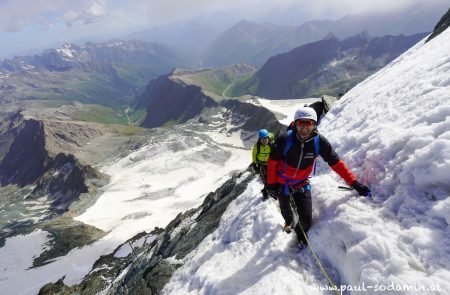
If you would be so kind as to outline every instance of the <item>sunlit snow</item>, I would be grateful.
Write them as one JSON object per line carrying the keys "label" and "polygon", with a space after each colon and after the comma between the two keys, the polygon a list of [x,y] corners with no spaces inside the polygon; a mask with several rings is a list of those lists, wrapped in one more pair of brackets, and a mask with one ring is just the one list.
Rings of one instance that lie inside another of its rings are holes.
{"label": "sunlit snow", "polygon": [[[450,94],[450,29],[428,43],[421,42],[380,71],[347,93],[326,116],[319,129],[330,141],[340,156],[355,173],[360,181],[370,186],[374,195],[373,199],[357,196],[356,192],[337,189],[345,183],[321,161],[318,174],[311,179],[313,200],[313,225],[309,232],[309,239],[326,272],[344,294],[449,294],[450,290]],[[201,243],[198,249],[185,258],[183,267],[179,268],[164,289],[164,294],[284,294],[331,294],[324,276],[315,263],[309,248],[295,253],[290,247],[293,238],[281,231],[282,218],[274,201],[260,201],[261,182],[253,182],[243,194],[231,204],[222,219],[218,229]]]}
{"label": "sunlit snow", "polygon": [[[319,163],[318,175],[312,178],[313,212],[313,225],[309,232],[311,245],[332,281],[343,289],[364,289],[363,294],[385,294],[392,286],[397,294],[450,294],[450,177],[450,29],[443,33],[428,43],[421,42],[346,94],[323,119],[319,129],[330,141],[338,153],[360,180],[372,189],[373,199],[358,197],[354,191],[339,190],[337,186],[345,184],[323,162]],[[24,294],[37,291],[42,284],[60,278],[65,272],[68,285],[79,282],[99,255],[110,253],[116,246],[135,234],[158,226],[163,227],[178,213],[200,204],[205,194],[213,190],[229,177],[229,172],[249,166],[250,153],[233,140],[239,137],[233,135],[217,137],[220,141],[230,139],[229,144],[220,143],[221,149],[215,153],[200,139],[178,139],[184,146],[180,149],[168,149],[170,142],[149,144],[103,169],[113,177],[97,203],[76,219],[110,232],[103,239],[89,246],[74,250],[55,262],[37,269],[21,270],[35,253],[36,245],[24,250],[24,260],[18,267],[7,265],[0,281],[1,290],[20,290]],[[270,200],[262,203],[260,191],[262,184],[255,179],[243,194],[232,202],[222,218],[218,229],[204,240],[194,252],[185,257],[183,266],[179,268],[164,289],[166,294],[330,294],[324,274],[320,271],[309,249],[300,251],[293,247],[294,234],[288,235],[281,231],[282,218],[276,203]],[[271,102],[260,100],[261,104],[287,115],[283,122],[289,123],[298,105],[281,106],[287,102]],[[128,253],[129,249],[123,248],[119,256]],[[41,236],[35,243],[42,246],[43,241]],[[16,241],[9,238],[6,246]],[[26,281],[27,288],[21,288]]]}

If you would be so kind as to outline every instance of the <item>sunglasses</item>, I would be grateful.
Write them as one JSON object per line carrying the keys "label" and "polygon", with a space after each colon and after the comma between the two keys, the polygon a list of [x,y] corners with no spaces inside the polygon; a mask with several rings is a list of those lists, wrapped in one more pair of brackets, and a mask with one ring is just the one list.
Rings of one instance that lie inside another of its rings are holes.
{"label": "sunglasses", "polygon": [[305,121],[298,120],[294,122],[297,127],[311,127],[313,126],[313,122],[309,120]]}

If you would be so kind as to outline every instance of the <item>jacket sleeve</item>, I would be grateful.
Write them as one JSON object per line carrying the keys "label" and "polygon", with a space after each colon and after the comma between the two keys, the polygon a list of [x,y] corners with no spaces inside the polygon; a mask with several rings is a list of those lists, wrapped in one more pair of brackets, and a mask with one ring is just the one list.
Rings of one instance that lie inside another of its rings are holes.
{"label": "jacket sleeve", "polygon": [[252,163],[257,163],[256,159],[257,153],[257,144],[255,144],[252,151]]}
{"label": "jacket sleeve", "polygon": [[342,178],[343,178],[346,183],[351,186],[356,181],[356,177],[350,170],[342,160],[339,160],[335,165],[331,166],[332,169]]}
{"label": "jacket sleeve", "polygon": [[352,185],[356,181],[356,177],[339,157],[332,147],[328,140],[324,136],[320,135],[320,155],[328,164],[348,185]]}
{"label": "jacket sleeve", "polygon": [[277,172],[279,160],[280,160],[282,155],[281,156],[280,150],[283,150],[286,139],[285,140],[285,135],[278,137],[275,142],[271,147],[271,151],[269,156],[267,170],[267,183],[270,184],[276,184],[277,182]]}

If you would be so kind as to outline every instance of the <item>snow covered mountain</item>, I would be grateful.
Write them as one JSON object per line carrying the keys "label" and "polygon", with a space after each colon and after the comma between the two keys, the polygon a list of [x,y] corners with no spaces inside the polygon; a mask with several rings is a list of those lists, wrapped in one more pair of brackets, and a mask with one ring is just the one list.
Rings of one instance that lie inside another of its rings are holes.
{"label": "snow covered mountain", "polygon": [[125,104],[134,100],[134,94],[130,92],[130,88],[137,93],[143,90],[149,79],[156,77],[171,70],[174,66],[188,66],[192,64],[188,57],[174,49],[155,43],[149,43],[137,40],[126,41],[116,40],[112,40],[102,43],[87,42],[83,46],[67,43],[56,49],[48,49],[39,54],[31,56],[18,56],[0,62],[0,102],[11,102],[25,100],[35,100],[42,99],[47,100],[78,101],[86,103],[95,103],[110,106],[116,104]]}
{"label": "snow covered mountain", "polygon": [[[370,294],[448,294],[450,290],[450,226],[450,188],[449,183],[450,159],[450,30],[448,29],[427,43],[423,40],[384,68],[348,92],[327,115],[321,123],[320,130],[329,139],[341,157],[363,182],[370,186],[374,194],[372,199],[357,197],[355,192],[337,189],[342,182],[324,163],[320,161],[317,175],[311,179],[313,190],[313,225],[309,232],[310,245],[323,265],[324,273],[319,269],[309,248],[299,252],[291,247],[293,237],[281,231],[282,219],[275,202],[260,200],[261,183],[248,172],[234,177],[213,194],[209,195],[197,210],[191,210],[173,220],[166,229],[139,235],[115,250],[114,254],[97,261],[95,268],[81,283],[68,289],[61,279],[57,284],[46,286],[45,291],[58,290],[87,292],[94,290],[100,294],[136,292],[170,294],[331,294],[324,271],[345,295],[357,290]],[[137,163],[146,157],[144,149],[119,162],[121,171],[130,165],[142,170]],[[227,198],[227,207],[213,231],[209,214],[222,210]],[[204,240],[194,242],[192,234],[204,232]],[[81,218],[88,222],[96,222],[88,212]],[[261,101],[268,107],[279,102]],[[292,108],[285,112],[292,117]],[[205,223],[210,225],[205,233]],[[71,285],[75,280],[66,280]]]}

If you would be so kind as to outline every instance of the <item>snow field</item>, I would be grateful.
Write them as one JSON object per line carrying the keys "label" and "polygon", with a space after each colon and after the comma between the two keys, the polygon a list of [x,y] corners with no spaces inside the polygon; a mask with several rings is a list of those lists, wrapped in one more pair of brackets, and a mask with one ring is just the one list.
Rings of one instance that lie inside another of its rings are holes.
{"label": "snow field", "polygon": [[185,265],[175,272],[171,280],[163,290],[163,294],[306,294],[311,292],[311,285],[327,285],[326,281],[318,274],[318,270],[306,252],[301,252],[294,246],[295,234],[286,234],[282,229],[283,220],[276,203],[270,200],[263,202],[261,198],[261,183],[257,180],[253,180],[244,193],[231,203],[222,217],[218,229],[212,234],[206,237],[194,252],[185,257]]}

